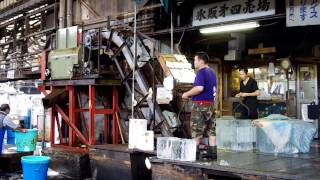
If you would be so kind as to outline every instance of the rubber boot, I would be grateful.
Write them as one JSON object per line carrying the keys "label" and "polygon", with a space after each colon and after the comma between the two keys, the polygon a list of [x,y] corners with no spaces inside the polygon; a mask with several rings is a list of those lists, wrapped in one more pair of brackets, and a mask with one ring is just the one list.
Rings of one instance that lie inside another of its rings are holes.
{"label": "rubber boot", "polygon": [[203,160],[205,157],[207,153],[207,148],[203,147],[200,145],[197,146],[196,155],[196,160]]}
{"label": "rubber boot", "polygon": [[200,154],[199,145],[197,145],[196,152],[196,160],[200,160]]}
{"label": "rubber boot", "polygon": [[212,159],[217,159],[217,146],[209,146],[207,153],[207,154],[206,158],[210,159],[214,160]]}

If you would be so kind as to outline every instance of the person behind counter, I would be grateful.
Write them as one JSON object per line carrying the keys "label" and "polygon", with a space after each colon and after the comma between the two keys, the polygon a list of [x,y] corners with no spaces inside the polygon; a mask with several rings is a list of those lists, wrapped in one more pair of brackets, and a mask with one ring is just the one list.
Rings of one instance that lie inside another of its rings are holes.
{"label": "person behind counter", "polygon": [[261,95],[260,94],[260,92],[258,88],[256,80],[248,76],[248,69],[246,68],[240,68],[239,71],[241,81],[240,84],[240,93],[236,94],[236,97],[239,98],[243,97],[243,104],[245,104],[249,109],[249,115],[245,108],[241,108],[242,111],[241,114],[247,114],[247,117],[250,119],[256,119],[258,118],[257,105],[258,107],[257,96]]}
{"label": "person behind counter", "polygon": [[197,145],[199,145],[204,136],[209,136],[209,151],[208,155],[211,159],[216,157],[216,142],[215,125],[212,121],[214,110],[214,100],[216,92],[217,81],[215,72],[208,66],[209,56],[204,52],[200,52],[195,54],[194,61],[194,65],[197,70],[196,76],[194,82],[194,87],[190,90],[182,94],[182,98],[185,99],[192,97],[192,101],[191,124],[191,137],[197,140]]}
{"label": "person behind counter", "polygon": [[20,129],[19,125],[15,124],[9,116],[7,116],[10,112],[10,106],[7,104],[2,104],[0,107],[0,156],[2,153],[2,146],[5,132],[7,127],[8,127],[14,130],[18,130],[25,133],[26,131],[27,133],[27,129],[21,128]]}

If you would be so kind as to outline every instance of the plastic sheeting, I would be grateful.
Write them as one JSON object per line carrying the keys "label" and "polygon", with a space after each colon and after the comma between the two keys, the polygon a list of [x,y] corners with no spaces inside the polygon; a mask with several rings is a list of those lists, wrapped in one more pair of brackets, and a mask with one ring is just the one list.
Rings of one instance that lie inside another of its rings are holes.
{"label": "plastic sheeting", "polygon": [[277,121],[274,114],[272,117],[256,120],[253,122],[258,126],[257,131],[257,148],[260,152],[267,153],[275,153],[273,154],[282,153],[290,154],[299,153],[305,153],[309,152],[311,143],[316,132],[316,128],[313,124],[305,122],[301,120],[289,119],[285,120],[281,116]]}
{"label": "plastic sheeting", "polygon": [[272,114],[268,116],[263,119],[272,120],[289,120],[290,118],[286,116],[279,114]]}

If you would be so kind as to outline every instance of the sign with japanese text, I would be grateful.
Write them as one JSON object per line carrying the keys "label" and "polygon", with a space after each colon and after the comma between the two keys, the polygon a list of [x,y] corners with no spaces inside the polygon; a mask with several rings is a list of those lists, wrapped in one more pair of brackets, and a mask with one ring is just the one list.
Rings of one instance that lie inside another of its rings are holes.
{"label": "sign with japanese text", "polygon": [[287,0],[286,3],[286,23],[288,27],[293,26],[298,26],[315,25],[319,25],[320,23],[320,0]]}
{"label": "sign with japanese text", "polygon": [[220,2],[204,5],[196,6],[193,10],[193,19],[192,26],[198,26],[212,24],[225,22],[244,19],[250,19],[250,18],[266,16],[275,14],[275,0],[231,0],[227,1]]}

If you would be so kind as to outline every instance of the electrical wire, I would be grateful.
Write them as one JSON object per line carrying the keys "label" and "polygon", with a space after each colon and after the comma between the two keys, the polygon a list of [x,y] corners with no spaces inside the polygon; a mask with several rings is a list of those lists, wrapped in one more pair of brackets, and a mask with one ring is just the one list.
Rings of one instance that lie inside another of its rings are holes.
{"label": "electrical wire", "polygon": [[185,32],[186,29],[184,29],[182,34],[178,43],[179,46],[184,36]]}

